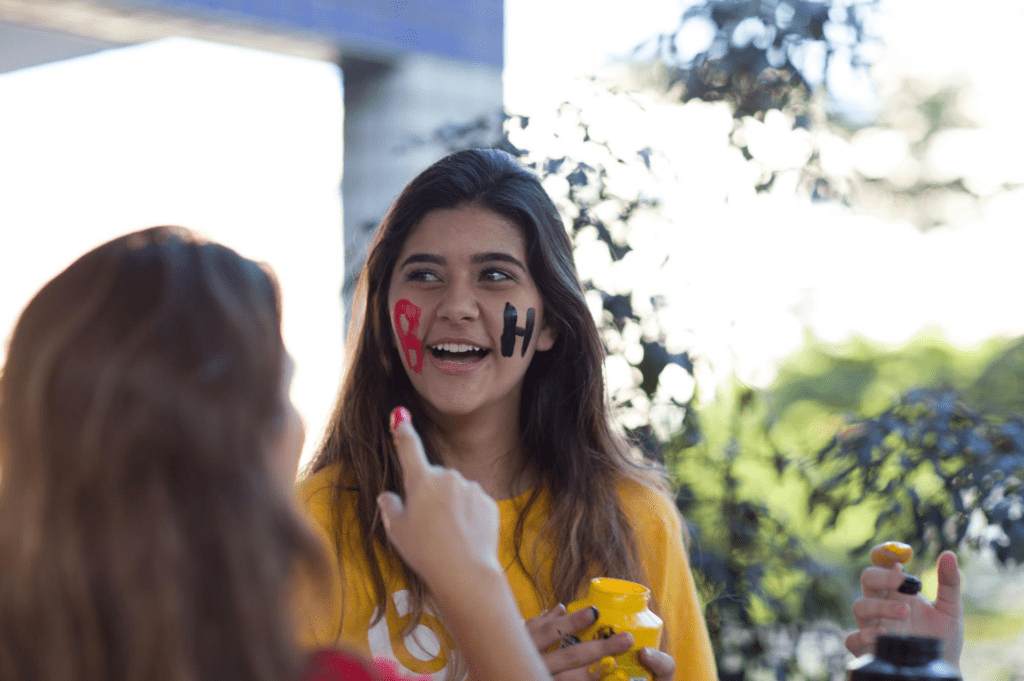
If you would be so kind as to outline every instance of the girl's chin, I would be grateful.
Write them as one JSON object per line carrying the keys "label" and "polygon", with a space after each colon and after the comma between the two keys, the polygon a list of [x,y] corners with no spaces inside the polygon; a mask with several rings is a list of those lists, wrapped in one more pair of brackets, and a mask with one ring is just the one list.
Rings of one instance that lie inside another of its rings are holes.
{"label": "girl's chin", "polygon": [[420,403],[432,418],[439,419],[460,419],[490,413],[493,409],[502,405],[504,400],[495,400],[482,397],[478,399],[471,398],[461,399],[453,399],[450,393],[438,395],[425,394],[417,391]]}
{"label": "girl's chin", "polygon": [[429,410],[437,417],[445,419],[470,417],[479,412],[482,405],[475,403],[450,403],[452,402],[437,403],[427,402]]}

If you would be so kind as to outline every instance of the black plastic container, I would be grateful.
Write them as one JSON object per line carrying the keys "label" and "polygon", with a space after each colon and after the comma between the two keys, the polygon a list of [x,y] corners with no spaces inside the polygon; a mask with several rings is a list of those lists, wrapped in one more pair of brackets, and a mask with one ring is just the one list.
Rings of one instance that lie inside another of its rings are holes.
{"label": "black plastic container", "polygon": [[848,681],[961,681],[961,677],[954,667],[941,658],[942,653],[941,640],[934,638],[886,635],[879,635],[875,655],[865,655],[852,662],[848,668]]}

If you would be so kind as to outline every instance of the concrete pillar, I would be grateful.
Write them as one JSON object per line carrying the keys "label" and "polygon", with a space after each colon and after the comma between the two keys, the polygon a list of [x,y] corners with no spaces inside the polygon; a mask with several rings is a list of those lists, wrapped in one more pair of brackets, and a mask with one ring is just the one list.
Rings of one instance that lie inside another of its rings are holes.
{"label": "concrete pillar", "polygon": [[111,48],[123,46],[122,44],[50,30],[4,22],[0,22],[0,74],[25,68],[82,56]]}
{"label": "concrete pillar", "polygon": [[344,298],[347,324],[350,316],[352,294],[372,235],[389,206],[408,182],[431,163],[450,152],[449,148],[433,139],[434,132],[446,125],[462,125],[481,117],[496,121],[502,109],[502,80],[500,66],[458,62],[427,54],[413,54],[385,62],[353,56],[340,59],[344,87],[344,163],[342,189],[344,223],[345,270]]}

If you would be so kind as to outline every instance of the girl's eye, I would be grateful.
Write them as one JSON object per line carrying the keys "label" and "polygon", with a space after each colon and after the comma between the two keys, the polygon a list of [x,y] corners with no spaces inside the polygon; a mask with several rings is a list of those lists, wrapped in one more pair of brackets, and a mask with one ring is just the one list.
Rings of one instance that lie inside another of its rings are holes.
{"label": "girl's eye", "polygon": [[436,282],[441,280],[433,271],[427,270],[412,270],[406,274],[406,281],[415,282]]}
{"label": "girl's eye", "polygon": [[489,268],[481,272],[481,279],[488,282],[498,282],[514,279],[509,273],[499,269]]}

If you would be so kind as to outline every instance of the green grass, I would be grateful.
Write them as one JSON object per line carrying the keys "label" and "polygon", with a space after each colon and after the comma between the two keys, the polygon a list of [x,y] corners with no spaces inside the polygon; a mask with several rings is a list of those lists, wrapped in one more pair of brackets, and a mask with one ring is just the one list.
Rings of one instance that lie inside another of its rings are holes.
{"label": "green grass", "polygon": [[973,608],[968,604],[965,608],[965,639],[969,641],[980,641],[1009,638],[1021,634],[1024,630],[1024,611],[992,611]]}

